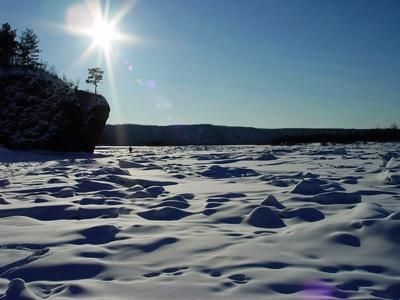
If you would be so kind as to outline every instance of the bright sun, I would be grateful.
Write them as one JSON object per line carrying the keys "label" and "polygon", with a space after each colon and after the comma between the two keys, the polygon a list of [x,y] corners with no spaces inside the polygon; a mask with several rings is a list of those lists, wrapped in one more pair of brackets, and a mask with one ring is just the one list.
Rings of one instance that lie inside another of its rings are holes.
{"label": "bright sun", "polygon": [[105,51],[107,51],[110,49],[112,42],[118,38],[118,32],[115,30],[113,25],[103,20],[99,20],[97,21],[96,21],[92,28],[90,28],[88,33],[93,39],[94,44],[98,47]]}
{"label": "bright sun", "polygon": [[[91,54],[96,49],[100,50],[104,57],[109,58],[113,53],[114,47],[121,42],[132,42],[132,37],[119,31],[119,23],[122,19],[131,9],[136,2],[137,1],[127,1],[124,6],[117,10],[112,17],[109,13],[111,0],[102,1],[100,0],[85,0],[80,3],[72,5],[66,12],[66,25],[64,28],[70,33],[87,37],[91,39],[91,43],[87,49],[82,54],[82,58]],[[104,8],[102,5],[104,2]]]}

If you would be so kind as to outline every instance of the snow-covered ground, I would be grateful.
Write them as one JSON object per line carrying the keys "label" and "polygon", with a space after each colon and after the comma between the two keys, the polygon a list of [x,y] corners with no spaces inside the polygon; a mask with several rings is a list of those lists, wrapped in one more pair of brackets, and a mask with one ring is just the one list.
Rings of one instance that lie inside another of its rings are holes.
{"label": "snow-covered ground", "polygon": [[136,147],[130,155],[126,147],[98,147],[94,155],[30,153],[0,149],[0,299],[400,299],[400,144],[355,144],[342,147],[313,145],[285,147],[244,146],[182,147]]}

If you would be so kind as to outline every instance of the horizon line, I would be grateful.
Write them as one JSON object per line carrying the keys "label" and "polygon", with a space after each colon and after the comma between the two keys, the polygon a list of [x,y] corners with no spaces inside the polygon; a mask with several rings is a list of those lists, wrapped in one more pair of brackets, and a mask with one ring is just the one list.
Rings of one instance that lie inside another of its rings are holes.
{"label": "horizon line", "polygon": [[338,127],[270,127],[268,128],[264,127],[260,127],[240,125],[231,125],[217,124],[203,123],[181,124],[170,124],[166,125],[152,124],[125,123],[106,123],[106,126],[124,126],[128,125],[139,126],[147,126],[162,127],[185,126],[206,126],[225,127],[248,128],[252,129],[269,130],[327,130],[362,130],[391,129],[395,129],[390,127],[393,125],[398,123],[394,122],[392,124],[386,127],[379,127],[381,126],[373,127],[358,128],[352,127],[354,128]]}

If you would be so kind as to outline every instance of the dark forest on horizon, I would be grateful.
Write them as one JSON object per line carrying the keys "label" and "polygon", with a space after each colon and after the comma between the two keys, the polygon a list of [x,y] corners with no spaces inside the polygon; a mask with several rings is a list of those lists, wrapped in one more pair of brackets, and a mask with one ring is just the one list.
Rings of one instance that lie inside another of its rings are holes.
{"label": "dark forest on horizon", "polygon": [[123,146],[129,145],[136,146],[174,146],[197,145],[287,145],[306,143],[342,143],[344,144],[356,142],[400,142],[400,131],[395,123],[390,128],[360,129],[309,129],[305,128],[271,129],[264,129],[248,127],[224,126],[204,124],[196,125],[172,125],[164,126],[146,125],[122,124],[120,125],[107,125],[104,129],[98,145]]}

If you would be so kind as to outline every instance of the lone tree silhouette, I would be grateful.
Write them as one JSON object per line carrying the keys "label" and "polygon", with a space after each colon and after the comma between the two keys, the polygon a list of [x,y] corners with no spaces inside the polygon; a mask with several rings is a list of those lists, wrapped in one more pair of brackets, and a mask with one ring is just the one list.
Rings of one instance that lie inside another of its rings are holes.
{"label": "lone tree silhouette", "polygon": [[0,32],[0,66],[4,66],[6,67],[14,64],[15,62],[15,56],[17,51],[18,43],[16,40],[16,30],[12,30],[10,24],[8,23],[3,23]]}
{"label": "lone tree silhouette", "polygon": [[89,68],[88,70],[89,74],[87,80],[86,78],[86,83],[91,84],[93,84],[95,87],[95,94],[97,94],[97,85],[102,81],[104,72],[100,68],[96,67],[94,68]]}
{"label": "lone tree silhouette", "polygon": [[39,41],[37,36],[32,29],[27,28],[26,30],[22,32],[18,46],[17,56],[18,64],[26,66],[30,66],[34,67],[39,65],[39,53],[41,52],[38,47]]}

